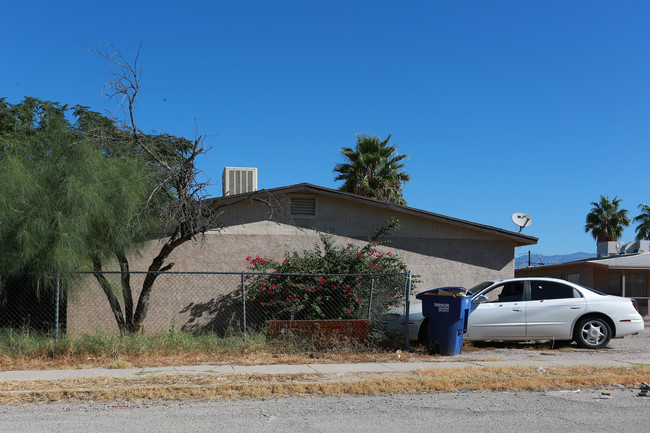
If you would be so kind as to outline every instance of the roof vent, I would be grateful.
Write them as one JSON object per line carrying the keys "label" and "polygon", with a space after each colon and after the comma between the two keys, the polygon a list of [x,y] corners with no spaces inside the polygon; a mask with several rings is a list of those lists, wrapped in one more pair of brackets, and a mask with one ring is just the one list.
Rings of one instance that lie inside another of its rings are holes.
{"label": "roof vent", "polygon": [[257,189],[257,168],[229,167],[225,167],[222,176],[223,196],[232,195],[256,191]]}
{"label": "roof vent", "polygon": [[617,241],[608,241],[604,242],[597,242],[597,253],[598,257],[615,255],[619,254],[622,243]]}
{"label": "roof vent", "polygon": [[292,216],[316,216],[316,199],[313,197],[290,197],[290,211]]}
{"label": "roof vent", "polygon": [[637,240],[632,242],[631,242],[626,245],[624,251],[626,254],[633,253],[639,253],[646,252],[650,251],[650,240]]}
{"label": "roof vent", "polygon": [[597,243],[597,253],[598,257],[605,256],[610,256],[620,254],[627,254],[649,252],[650,250],[650,240],[639,240],[631,242],[623,242],[617,241],[601,242]]}

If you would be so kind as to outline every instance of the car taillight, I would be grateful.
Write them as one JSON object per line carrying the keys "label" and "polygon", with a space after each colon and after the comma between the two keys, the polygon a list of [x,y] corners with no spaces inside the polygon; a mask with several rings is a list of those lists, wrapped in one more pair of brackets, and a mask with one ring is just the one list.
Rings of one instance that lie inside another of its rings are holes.
{"label": "car taillight", "polygon": [[639,311],[639,310],[637,302],[635,299],[631,299],[631,303],[632,301],[633,306],[638,313]]}

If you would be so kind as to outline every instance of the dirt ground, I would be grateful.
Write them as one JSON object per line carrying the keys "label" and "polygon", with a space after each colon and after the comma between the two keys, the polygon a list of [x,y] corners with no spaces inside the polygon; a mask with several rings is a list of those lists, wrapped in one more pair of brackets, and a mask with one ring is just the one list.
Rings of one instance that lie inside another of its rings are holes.
{"label": "dirt ground", "polygon": [[647,323],[645,329],[639,334],[611,340],[609,344],[604,348],[596,350],[580,348],[574,343],[564,346],[558,345],[551,342],[527,343],[479,342],[466,343],[461,354],[454,356],[453,360],[469,360],[478,358],[482,359],[489,358],[495,360],[505,360],[510,361],[539,359],[548,361],[548,357],[554,357],[554,359],[575,359],[577,356],[586,363],[590,360],[612,360],[616,359],[645,360],[650,364],[650,327]]}

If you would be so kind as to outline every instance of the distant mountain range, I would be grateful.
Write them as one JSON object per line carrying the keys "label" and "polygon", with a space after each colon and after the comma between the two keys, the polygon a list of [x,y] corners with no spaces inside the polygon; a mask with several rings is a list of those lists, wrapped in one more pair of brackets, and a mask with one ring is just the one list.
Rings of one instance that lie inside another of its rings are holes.
{"label": "distant mountain range", "polygon": [[[592,258],[596,258],[596,254],[592,253],[580,252],[576,253],[561,255],[550,255],[548,256],[531,253],[530,258],[530,266],[536,266],[557,264],[580,260]],[[527,253],[516,258],[515,263],[515,269],[529,267],[529,257]]]}

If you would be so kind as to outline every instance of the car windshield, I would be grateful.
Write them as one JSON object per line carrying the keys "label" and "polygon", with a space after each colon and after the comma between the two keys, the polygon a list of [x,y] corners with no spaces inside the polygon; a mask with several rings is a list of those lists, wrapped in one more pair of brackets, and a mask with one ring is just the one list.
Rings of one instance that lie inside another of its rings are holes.
{"label": "car windshield", "polygon": [[479,294],[478,293],[487,287],[495,283],[495,281],[485,281],[476,285],[469,289],[470,293],[471,291],[473,295]]}

